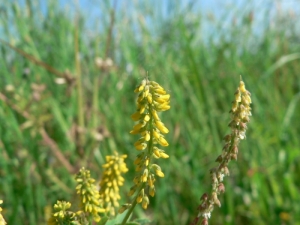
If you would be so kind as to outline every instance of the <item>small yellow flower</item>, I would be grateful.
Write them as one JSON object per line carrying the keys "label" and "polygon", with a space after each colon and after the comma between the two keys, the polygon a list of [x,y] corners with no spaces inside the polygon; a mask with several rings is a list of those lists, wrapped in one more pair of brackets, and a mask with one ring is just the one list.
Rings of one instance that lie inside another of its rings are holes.
{"label": "small yellow flower", "polygon": [[133,113],[131,117],[133,121],[137,121],[141,118],[141,114],[139,112],[135,112],[134,115]]}
{"label": "small yellow flower", "polygon": [[142,189],[139,194],[136,201],[138,202],[136,203],[141,203],[143,199],[144,195],[144,189]]}
{"label": "small yellow flower", "polygon": [[161,131],[159,132],[161,132],[165,134],[169,132],[169,131],[164,125],[161,121],[157,120],[155,122],[156,127]]}
{"label": "small yellow flower", "polygon": [[163,146],[168,146],[169,145],[167,141],[162,137],[161,136],[158,140],[159,144]]}
{"label": "small yellow flower", "polygon": [[149,189],[149,195],[153,197],[154,197],[155,193],[155,186],[153,185],[154,186],[150,186]]}
{"label": "small yellow flower", "polygon": [[142,200],[142,207],[145,209],[147,209],[148,203],[149,205],[149,200],[148,196],[145,195]]}

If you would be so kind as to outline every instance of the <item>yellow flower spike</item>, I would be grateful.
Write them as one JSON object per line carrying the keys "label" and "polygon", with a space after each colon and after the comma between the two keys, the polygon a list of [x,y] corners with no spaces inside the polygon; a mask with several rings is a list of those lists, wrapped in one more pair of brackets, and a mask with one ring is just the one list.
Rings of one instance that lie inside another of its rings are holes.
{"label": "yellow flower spike", "polygon": [[[170,157],[162,150],[157,148],[158,145],[165,146],[169,145],[164,136],[169,131],[159,117],[158,112],[168,110],[170,107],[170,95],[157,83],[153,81],[149,81],[146,77],[134,92],[139,92],[137,100],[137,111],[131,116],[134,121],[138,121],[130,133],[133,134],[140,134],[141,138],[134,143],[135,148],[141,152],[134,161],[136,174],[133,181],[135,185],[130,189],[129,196],[136,194],[134,203],[142,203],[142,208],[147,209],[149,202],[149,196],[155,196],[155,177],[164,177],[164,174],[161,169],[157,164],[152,164],[155,159]],[[125,224],[129,215],[126,215],[122,223]],[[128,212],[130,214],[132,211],[132,207]],[[133,208],[137,204],[132,204]],[[121,211],[125,210],[123,207]]]}
{"label": "yellow flower spike", "polygon": [[112,216],[116,215],[115,214],[115,207],[118,207],[118,199],[120,198],[119,191],[119,186],[123,186],[124,178],[120,175],[127,172],[128,170],[124,161],[124,159],[128,156],[124,155],[119,156],[117,152],[114,152],[114,155],[108,156],[106,156],[106,164],[103,165],[104,171],[102,178],[99,184],[100,188],[99,194],[101,198],[105,200],[104,206],[106,211]]}
{"label": "yellow flower spike", "polygon": [[[65,223],[72,223],[77,221],[75,213],[69,210],[71,206],[71,203],[69,202],[61,201],[57,201],[56,205],[55,203],[53,209],[54,209],[54,213],[53,213],[48,221],[48,223],[49,225],[53,225]],[[1,217],[0,218],[0,224],[3,225],[4,223],[1,224]]]}
{"label": "yellow flower spike", "polygon": [[76,188],[77,190],[77,194],[79,194],[81,199],[81,209],[86,212],[90,212],[93,216],[93,220],[95,221],[99,219],[99,217],[98,213],[102,213],[106,211],[102,207],[102,198],[101,200],[96,186],[95,183],[94,185],[95,181],[94,179],[90,177],[90,171],[85,169],[86,168],[82,168],[79,172],[76,177],[76,180],[78,184]]}

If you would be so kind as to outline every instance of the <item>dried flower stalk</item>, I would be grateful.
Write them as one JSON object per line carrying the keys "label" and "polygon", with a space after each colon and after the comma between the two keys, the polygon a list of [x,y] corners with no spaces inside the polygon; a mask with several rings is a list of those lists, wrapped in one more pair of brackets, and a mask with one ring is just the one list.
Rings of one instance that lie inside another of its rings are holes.
{"label": "dried flower stalk", "polygon": [[190,225],[197,225],[201,220],[201,225],[208,225],[208,221],[210,217],[215,205],[220,207],[221,203],[218,197],[220,194],[225,192],[225,187],[223,181],[224,176],[229,176],[229,172],[228,165],[231,160],[237,160],[238,150],[238,145],[240,141],[246,138],[246,133],[247,125],[250,120],[251,112],[251,106],[250,108],[251,100],[251,96],[250,92],[246,90],[244,82],[241,80],[238,88],[235,93],[235,98],[232,103],[232,107],[230,111],[232,119],[228,125],[231,129],[231,133],[224,137],[225,144],[223,148],[222,154],[217,157],[216,161],[219,164],[214,168],[210,170],[210,174],[212,183],[212,189],[210,194],[204,193],[200,199],[202,201],[198,207],[198,215]]}

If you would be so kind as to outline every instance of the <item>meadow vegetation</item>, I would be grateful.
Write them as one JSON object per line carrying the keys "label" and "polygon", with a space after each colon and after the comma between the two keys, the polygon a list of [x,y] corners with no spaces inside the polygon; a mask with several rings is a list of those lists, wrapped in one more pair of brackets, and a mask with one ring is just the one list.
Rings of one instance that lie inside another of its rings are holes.
{"label": "meadow vegetation", "polygon": [[201,195],[211,189],[210,169],[214,167],[216,158],[220,155],[224,144],[223,137],[231,131],[229,127],[231,103],[241,76],[251,94],[252,104],[252,117],[248,127],[246,140],[240,142],[238,159],[230,163],[230,176],[225,179],[226,192],[218,198],[223,206],[215,208],[209,224],[222,225],[247,224],[251,225],[280,224],[300,224],[300,62],[300,29],[296,26],[300,12],[287,12],[279,8],[272,14],[249,4],[242,13],[231,8],[220,18],[201,13],[191,0],[189,5],[167,3],[167,12],[163,12],[158,1],[153,4],[132,3],[126,10],[104,1],[94,5],[102,10],[97,21],[89,21],[90,17],[79,9],[69,11],[60,7],[56,1],[46,0],[46,12],[39,1],[29,0],[23,4],[7,1],[0,2],[0,194],[2,214],[8,224],[45,224],[50,217],[57,200],[78,204],[75,188],[78,184],[78,173],[83,166],[90,171],[92,177],[99,182],[105,173],[106,156],[118,153],[127,165],[128,172],[124,174],[124,185],[120,187],[120,206],[131,201],[127,194],[134,183],[136,151],[134,144],[137,140],[130,132],[135,124],[130,117],[136,110],[137,95],[133,92],[146,76],[160,84],[170,96],[170,110],[159,115],[169,132],[164,134],[169,146],[164,149],[169,158],[158,161],[165,177],[155,181],[155,196],[151,197],[146,211],[142,207],[143,203],[135,206],[132,219],[141,219],[148,224],[190,224],[196,215]]}

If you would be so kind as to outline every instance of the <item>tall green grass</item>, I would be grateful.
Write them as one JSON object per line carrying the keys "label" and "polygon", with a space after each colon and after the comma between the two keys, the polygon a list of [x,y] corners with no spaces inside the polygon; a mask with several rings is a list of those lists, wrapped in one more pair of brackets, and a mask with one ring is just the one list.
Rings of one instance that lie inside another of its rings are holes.
{"label": "tall green grass", "polygon": [[[43,14],[39,1],[26,1],[25,5],[7,2],[1,3],[1,38],[7,42],[49,65],[62,73],[68,69],[74,78],[79,72],[75,60],[77,42],[80,55],[82,96],[78,92],[78,86],[59,85],[55,82],[56,76],[17,53],[6,44],[0,43],[0,92],[5,95],[12,104],[19,107],[19,111],[0,99],[0,199],[4,200],[4,216],[9,224],[44,224],[52,206],[57,199],[73,199],[75,183],[69,172],[84,166],[92,171],[94,177],[101,177],[104,156],[116,150],[128,156],[128,172],[123,192],[123,203],[127,202],[126,192],[130,187],[134,169],[132,162],[136,154],[132,145],[134,138],[129,134],[132,124],[130,117],[134,109],[135,96],[132,90],[146,74],[166,87],[171,94],[171,109],[162,119],[170,131],[167,138],[170,144],[167,151],[171,158],[162,164],[166,178],[157,182],[157,193],[146,212],[136,208],[135,217],[150,217],[154,224],[186,224],[194,218],[201,193],[209,190],[209,169],[222,148],[222,136],[226,134],[231,100],[241,74],[252,96],[253,104],[253,115],[248,131],[247,140],[241,143],[238,161],[230,165],[231,175],[226,182],[227,190],[221,199],[222,207],[214,211],[210,224],[300,224],[300,197],[299,193],[300,179],[300,122],[299,31],[295,25],[299,15],[291,16],[285,13],[269,18],[266,13],[261,21],[255,16],[259,14],[250,4],[244,13],[234,11],[222,20],[210,20],[204,15],[188,7],[183,9],[175,5],[169,8],[167,15],[161,12],[160,3],[150,4],[132,4],[128,12],[122,9],[116,10],[108,2],[94,6],[101,7],[102,13],[95,24],[82,14],[72,15],[50,0],[47,3],[47,12]],[[110,57],[115,65],[109,70],[99,69],[94,62],[96,57]],[[47,85],[40,101],[31,101],[33,92],[30,87],[33,83]],[[78,104],[83,105],[84,121],[80,122],[84,132],[80,134]],[[55,143],[55,148],[41,136],[41,126]],[[67,161],[70,167],[57,159],[60,152]],[[215,32],[202,33],[204,26],[211,27]],[[7,85],[12,85],[16,88],[14,94],[6,90]],[[85,136],[79,145],[76,141],[79,134]],[[265,24],[257,35],[257,23]],[[30,120],[20,114],[25,111],[30,115]],[[99,140],[94,138],[95,131],[103,138]],[[96,25],[101,26],[98,32]]]}

